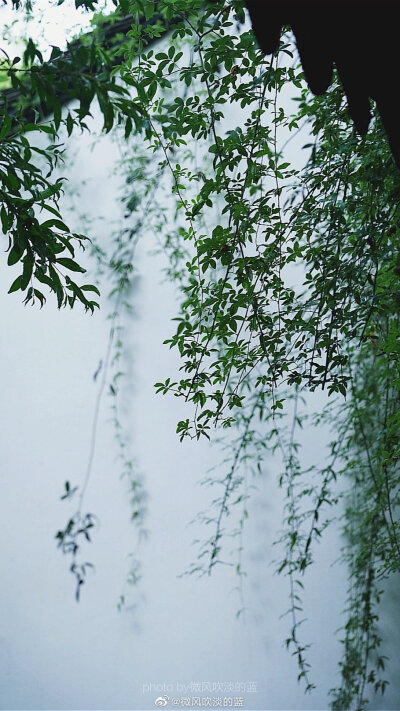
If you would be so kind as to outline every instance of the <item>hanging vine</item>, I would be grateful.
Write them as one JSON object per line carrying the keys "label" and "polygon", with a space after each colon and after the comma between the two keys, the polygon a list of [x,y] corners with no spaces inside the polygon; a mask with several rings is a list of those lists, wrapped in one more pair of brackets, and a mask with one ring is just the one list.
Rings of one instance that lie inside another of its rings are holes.
{"label": "hanging vine", "polygon": [[[215,531],[200,544],[199,557],[190,571],[210,573],[216,564],[225,562],[224,540],[229,533],[227,517],[235,505],[248,498],[243,472],[250,459],[260,468],[267,451],[281,451],[283,470],[279,482],[288,495],[281,543],[286,552],[277,569],[289,576],[292,629],[286,643],[296,657],[307,692],[313,689],[306,645],[300,637],[301,592],[306,572],[313,560],[313,547],[333,518],[340,498],[345,504],[343,561],[349,568],[349,593],[341,667],[343,684],[332,691],[332,708],[364,708],[367,701],[366,684],[372,684],[375,692],[383,692],[386,685],[378,624],[379,580],[398,571],[398,331],[396,327],[399,181],[377,116],[369,136],[361,139],[355,134],[345,108],[342,90],[336,81],[326,96],[313,98],[304,87],[302,73],[293,61],[291,39],[283,37],[278,55],[266,60],[254,45],[254,37],[244,26],[242,3],[214,4],[196,13],[196,3],[174,3],[174,12],[190,12],[171,34],[169,48],[141,53],[140,62],[121,73],[139,100],[144,117],[143,137],[164,156],[160,164],[169,174],[176,203],[176,230],[166,229],[164,248],[171,257],[170,277],[176,279],[182,293],[176,331],[166,343],[181,355],[181,376],[155,384],[158,392],[183,398],[193,405],[193,417],[177,423],[179,439],[209,437],[215,427],[226,431],[232,454],[223,464],[227,475],[214,478],[222,493],[213,500],[211,512],[201,514],[204,523]],[[316,426],[329,424],[334,436],[328,466],[304,468],[294,430],[305,422],[294,403],[311,391],[326,390],[329,404],[315,417]],[[303,169],[293,168],[279,149],[305,123],[311,136],[310,157]],[[289,83],[297,92],[297,109],[291,111],[283,90]],[[172,12],[169,2],[157,4],[169,17]],[[348,479],[349,495],[343,493],[343,478]],[[182,42],[192,47],[191,53],[181,49]],[[292,425],[286,423],[294,405]]]}

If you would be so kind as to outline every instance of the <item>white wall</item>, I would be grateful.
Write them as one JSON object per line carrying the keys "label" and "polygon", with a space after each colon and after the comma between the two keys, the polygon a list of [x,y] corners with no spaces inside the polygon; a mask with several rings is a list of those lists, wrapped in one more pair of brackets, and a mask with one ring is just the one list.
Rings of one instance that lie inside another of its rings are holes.
{"label": "white wall", "polygon": [[[296,663],[282,646],[291,626],[288,618],[279,619],[288,607],[288,580],[276,577],[271,561],[278,555],[271,545],[280,526],[282,501],[273,460],[266,460],[265,476],[258,481],[245,538],[247,578],[243,587],[247,611],[244,619],[235,620],[240,603],[236,590],[237,579],[230,569],[220,568],[209,578],[178,577],[196,556],[191,541],[204,531],[186,525],[208,501],[209,493],[197,485],[217,455],[207,444],[179,443],[174,427],[182,414],[182,404],[176,400],[154,395],[153,383],[177,367],[176,354],[159,344],[171,334],[175,303],[171,286],[160,283],[162,259],[149,256],[150,236],[140,244],[136,256],[141,281],[134,296],[137,317],[132,320],[127,351],[132,377],[130,427],[134,451],[149,491],[148,542],[142,545],[143,579],[133,596],[137,605],[133,613],[118,613],[116,607],[128,566],[128,555],[136,546],[136,531],[129,522],[129,504],[115,459],[116,451],[110,427],[107,397],[103,402],[94,467],[86,499],[86,508],[96,513],[102,523],[85,555],[97,568],[82,590],[81,603],[75,603],[73,580],[67,569],[69,563],[56,548],[54,534],[74,509],[59,499],[66,479],[78,485],[84,477],[97,387],[92,376],[105,351],[108,336],[107,305],[103,301],[101,313],[90,316],[76,310],[58,312],[50,299],[43,310],[22,306],[19,294],[6,295],[13,278],[2,254],[0,306],[2,313],[0,440],[1,468],[0,532],[3,579],[1,587],[0,658],[1,662],[0,705],[4,709],[153,709],[157,691],[147,692],[149,684],[167,684],[169,697],[197,696],[193,690],[184,695],[176,686],[199,682],[256,682],[257,692],[201,692],[201,696],[243,696],[245,709],[327,709],[327,690],[335,684],[340,647],[335,631],[340,626],[345,586],[345,571],[335,564],[341,544],[337,530],[331,530],[320,547],[305,595],[304,641],[314,643],[310,654],[317,691],[306,699],[296,681]],[[102,210],[104,235],[116,209],[116,180],[107,178],[115,149],[107,137],[91,153],[88,136],[79,137],[79,159],[70,171],[71,183],[87,177],[81,203]],[[392,688],[383,706],[388,709],[399,708],[398,695]],[[305,445],[323,458],[323,443],[316,445],[305,433]]]}

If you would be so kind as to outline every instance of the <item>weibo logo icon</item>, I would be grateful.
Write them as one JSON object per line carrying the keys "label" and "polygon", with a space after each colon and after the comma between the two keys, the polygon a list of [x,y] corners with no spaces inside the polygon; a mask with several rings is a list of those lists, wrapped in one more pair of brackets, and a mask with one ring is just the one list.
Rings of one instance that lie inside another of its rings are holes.
{"label": "weibo logo icon", "polygon": [[170,698],[166,695],[164,696],[159,696],[155,701],[155,705],[159,707],[163,707],[167,706],[169,699]]}

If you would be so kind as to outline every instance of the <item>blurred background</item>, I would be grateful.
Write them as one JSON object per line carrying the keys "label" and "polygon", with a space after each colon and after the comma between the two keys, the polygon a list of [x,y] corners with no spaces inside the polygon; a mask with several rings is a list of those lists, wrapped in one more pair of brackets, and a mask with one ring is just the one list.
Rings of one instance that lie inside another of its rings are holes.
{"label": "blurred background", "polygon": [[[316,563],[309,572],[304,597],[304,622],[300,632],[310,646],[311,678],[318,688],[307,697],[298,683],[296,661],[284,647],[290,630],[288,579],[275,574],[279,551],[273,544],[281,527],[283,498],[277,483],[279,471],[276,461],[267,455],[261,476],[249,481],[249,518],[243,534],[243,569],[247,575],[240,580],[231,566],[216,566],[211,576],[183,575],[197,557],[193,541],[206,535],[199,521],[189,525],[201,509],[207,509],[215,493],[199,483],[222,456],[217,447],[204,442],[180,442],[175,432],[177,420],[189,415],[181,401],[155,394],[154,384],[179,369],[177,354],[161,344],[172,333],[177,301],[174,287],[163,279],[164,255],[154,256],[155,236],[146,230],[135,251],[136,276],[131,295],[133,311],[127,323],[124,345],[125,401],[123,416],[131,449],[147,495],[143,536],[132,523],[127,481],[121,480],[107,391],[101,401],[92,471],[83,508],[95,514],[99,522],[82,555],[94,565],[76,603],[75,582],[68,569],[70,562],[56,546],[55,534],[74,512],[75,503],[61,499],[66,481],[81,487],[89,458],[93,421],[109,334],[108,303],[103,295],[100,312],[85,314],[79,309],[58,311],[51,297],[43,309],[24,307],[18,294],[6,295],[13,278],[4,251],[0,254],[1,364],[0,452],[1,460],[0,538],[1,542],[0,705],[4,709],[152,709],[158,697],[168,696],[168,708],[181,708],[176,700],[185,697],[231,698],[227,705],[251,709],[327,709],[329,689],[337,683],[341,616],[345,601],[346,571],[337,562],[342,544],[338,524],[328,529],[316,553]],[[95,219],[96,238],[105,242],[122,209],[118,199],[119,179],[112,169],[118,157],[117,144],[107,135],[96,141],[88,133],[74,138],[64,173],[68,176],[69,190],[64,200],[66,210],[74,208],[68,222],[82,232],[81,215]],[[371,699],[372,709],[400,709],[400,671],[398,667],[399,592],[389,589],[382,620],[391,684],[383,700]],[[307,457],[324,459],[328,433],[317,440],[305,430],[302,441]],[[134,586],[126,583],[134,554],[141,562],[140,579]],[[288,146],[288,159],[301,160],[301,140]],[[82,259],[89,270],[94,270],[89,251]],[[123,595],[126,604],[117,609]]]}

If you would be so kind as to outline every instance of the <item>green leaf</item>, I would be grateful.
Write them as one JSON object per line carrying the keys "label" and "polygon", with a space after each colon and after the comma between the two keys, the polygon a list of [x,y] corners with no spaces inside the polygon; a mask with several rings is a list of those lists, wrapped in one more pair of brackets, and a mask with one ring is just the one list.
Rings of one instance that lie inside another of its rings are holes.
{"label": "green leaf", "polygon": [[30,282],[32,276],[34,263],[33,255],[28,252],[25,256],[23,260],[23,269],[20,286],[21,290],[24,291],[28,286]]}
{"label": "green leaf", "polygon": [[57,297],[58,308],[61,308],[64,300],[64,294],[61,282],[59,277],[57,273],[53,267],[49,265],[49,276],[51,280],[52,284],[52,288],[55,292]]}
{"label": "green leaf", "polygon": [[22,275],[19,275],[14,281],[8,291],[9,294],[21,289],[21,287]]}
{"label": "green leaf", "polygon": [[61,257],[56,260],[58,264],[70,270],[70,271],[77,272],[85,273],[87,271],[76,262],[70,258],[66,257]]}
{"label": "green leaf", "polygon": [[23,250],[19,249],[21,248],[16,248],[15,245],[11,248],[7,261],[7,265],[11,266],[18,262],[21,258],[23,254]]}
{"label": "green leaf", "polygon": [[55,227],[60,230],[64,232],[69,232],[69,228],[68,227],[65,223],[58,219],[51,219],[42,223],[41,226],[43,228],[48,228]]}
{"label": "green leaf", "polygon": [[81,288],[82,291],[90,291],[94,292],[98,295],[100,296],[101,295],[99,290],[96,286],[92,285],[83,285]]}
{"label": "green leaf", "polygon": [[9,226],[9,220],[7,212],[4,206],[2,206],[1,209],[0,214],[2,226],[3,233],[5,234],[8,232]]}
{"label": "green leaf", "polygon": [[74,121],[70,113],[69,112],[66,119],[66,123],[67,131],[68,136],[71,136],[74,126]]}

